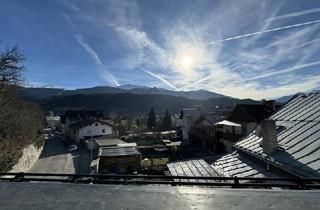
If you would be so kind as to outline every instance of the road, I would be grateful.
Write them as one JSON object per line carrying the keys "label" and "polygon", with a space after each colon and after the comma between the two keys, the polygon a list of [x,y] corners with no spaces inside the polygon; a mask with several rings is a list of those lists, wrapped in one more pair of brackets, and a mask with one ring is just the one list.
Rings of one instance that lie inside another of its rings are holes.
{"label": "road", "polygon": [[38,160],[28,172],[47,173],[89,173],[90,167],[90,154],[87,150],[80,148],[78,151],[70,153],[69,148],[65,146],[57,139],[54,137],[50,137],[52,138],[46,140],[43,150]]}

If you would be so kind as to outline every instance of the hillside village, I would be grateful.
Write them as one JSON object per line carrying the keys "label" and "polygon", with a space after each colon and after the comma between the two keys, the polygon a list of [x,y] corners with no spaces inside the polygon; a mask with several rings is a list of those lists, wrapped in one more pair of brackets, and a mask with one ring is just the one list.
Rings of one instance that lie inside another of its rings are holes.
{"label": "hillside village", "polygon": [[191,107],[182,109],[179,113],[172,114],[166,113],[169,118],[169,126],[162,126],[166,116],[156,114],[152,108],[149,114],[136,116],[130,119],[115,115],[107,116],[98,110],[77,110],[67,111],[61,116],[54,116],[52,112],[47,118],[49,127],[46,141],[58,141],[70,148],[71,153],[81,150],[80,156],[85,154],[91,158],[84,163],[90,173],[105,174],[129,174],[191,176],[283,177],[288,177],[312,178],[319,177],[319,166],[317,153],[319,149],[318,111],[320,94],[316,93],[297,94],[286,103],[281,105],[272,100],[264,100],[259,104],[238,104],[233,107],[217,107],[209,112],[202,111],[200,107]]}

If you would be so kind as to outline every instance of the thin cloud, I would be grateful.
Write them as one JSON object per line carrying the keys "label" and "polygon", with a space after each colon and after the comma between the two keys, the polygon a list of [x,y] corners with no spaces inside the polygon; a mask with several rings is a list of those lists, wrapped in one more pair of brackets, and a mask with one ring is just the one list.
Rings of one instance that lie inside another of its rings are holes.
{"label": "thin cloud", "polygon": [[270,21],[282,19],[287,18],[295,17],[303,15],[307,15],[308,14],[320,12],[320,8],[312,8],[314,9],[305,10],[297,12],[285,14],[285,15],[278,16],[271,18],[270,18],[265,21]]}
{"label": "thin cloud", "polygon": [[272,76],[278,75],[281,74],[293,72],[300,69],[308,67],[317,66],[315,65],[320,65],[320,61],[316,61],[318,62],[313,62],[305,64],[299,65],[297,65],[293,67],[281,70],[275,71],[268,73],[256,76],[239,81],[233,83],[240,83],[255,80],[265,78]]}
{"label": "thin cloud", "polygon": [[159,75],[153,73],[141,67],[139,67],[141,70],[150,75],[154,77],[155,78],[156,78],[168,86],[172,88],[173,88],[173,89],[178,91],[179,89],[174,85],[167,80],[162,77]]}
{"label": "thin cloud", "polygon": [[315,20],[317,21],[311,21],[297,24],[285,26],[284,27],[280,27],[272,29],[265,30],[252,33],[250,33],[233,37],[228,38],[216,41],[207,42],[205,45],[213,45],[227,41],[229,41],[243,38],[253,36],[262,34],[277,31],[287,29],[304,26],[313,24],[318,23],[320,23],[320,20]]}

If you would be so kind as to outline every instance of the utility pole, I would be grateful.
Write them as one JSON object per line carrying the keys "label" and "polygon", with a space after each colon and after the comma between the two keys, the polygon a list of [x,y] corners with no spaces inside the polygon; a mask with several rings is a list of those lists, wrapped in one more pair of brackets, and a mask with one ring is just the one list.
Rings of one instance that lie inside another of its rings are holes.
{"label": "utility pole", "polygon": [[93,160],[93,156],[92,149],[93,145],[92,142],[93,144],[92,137],[92,133],[91,136],[91,140],[90,144],[91,156],[91,161]]}
{"label": "utility pole", "polygon": [[92,132],[91,130],[88,130],[88,132],[90,135],[91,136],[90,141],[90,152],[91,162],[93,159],[92,148],[93,144],[91,143],[93,143],[93,139]]}

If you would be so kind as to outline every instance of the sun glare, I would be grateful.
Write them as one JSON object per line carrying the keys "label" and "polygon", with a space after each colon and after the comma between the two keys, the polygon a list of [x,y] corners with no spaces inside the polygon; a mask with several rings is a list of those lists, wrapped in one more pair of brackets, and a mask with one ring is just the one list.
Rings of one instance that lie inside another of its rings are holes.
{"label": "sun glare", "polygon": [[193,67],[194,61],[191,55],[187,53],[183,54],[185,55],[182,55],[178,62],[180,66],[184,68],[185,69],[189,69]]}
{"label": "sun glare", "polygon": [[192,46],[184,46],[176,49],[176,52],[174,58],[174,62],[175,68],[183,72],[181,73],[189,74],[196,73],[194,72],[196,69],[198,64],[199,65],[201,62],[201,54],[202,54],[200,49],[196,47]]}

